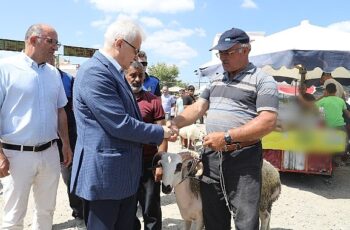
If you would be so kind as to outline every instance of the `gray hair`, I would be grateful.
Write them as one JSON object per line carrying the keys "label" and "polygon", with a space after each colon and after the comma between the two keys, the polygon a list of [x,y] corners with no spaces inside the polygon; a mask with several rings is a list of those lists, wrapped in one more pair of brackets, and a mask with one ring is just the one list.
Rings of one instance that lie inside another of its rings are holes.
{"label": "gray hair", "polygon": [[127,40],[129,42],[131,42],[135,40],[137,36],[141,36],[141,41],[142,39],[143,41],[145,36],[143,31],[140,26],[133,21],[129,19],[120,19],[111,24],[107,29],[104,35],[105,40],[104,43],[104,48],[108,48],[112,46],[115,40],[115,39],[120,38]]}
{"label": "gray hair", "polygon": [[241,46],[243,48],[248,48],[249,52],[251,49],[251,44],[249,43],[242,43]]}
{"label": "gray hair", "polygon": [[42,34],[43,30],[42,25],[40,24],[33,24],[35,25],[31,25],[28,29],[25,35],[25,40],[27,40],[32,36],[40,36]]}

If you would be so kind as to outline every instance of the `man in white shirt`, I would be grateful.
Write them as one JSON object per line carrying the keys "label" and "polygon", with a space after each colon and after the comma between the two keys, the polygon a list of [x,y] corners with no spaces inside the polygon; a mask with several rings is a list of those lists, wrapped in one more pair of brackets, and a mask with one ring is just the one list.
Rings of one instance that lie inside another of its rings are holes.
{"label": "man in white shirt", "polygon": [[161,99],[162,103],[162,106],[165,113],[165,119],[166,121],[171,119],[171,108],[175,106],[176,100],[173,96],[169,94],[169,91],[167,86],[163,86],[162,91]]}
{"label": "man in white shirt", "polygon": [[1,141],[0,152],[0,177],[4,187],[4,214],[2,229],[23,229],[23,221],[26,214],[29,194],[33,186],[33,191],[35,206],[33,225],[33,229],[52,229],[52,221],[55,208],[56,196],[60,173],[60,163],[56,140],[59,132],[63,145],[62,151],[64,159],[63,163],[67,166],[71,163],[71,152],[67,128],[67,118],[64,109],[67,100],[58,70],[46,62],[61,45],[58,40],[56,31],[51,26],[43,24],[35,24],[28,28],[25,37],[25,48],[24,52],[16,56],[0,60],[0,137]]}

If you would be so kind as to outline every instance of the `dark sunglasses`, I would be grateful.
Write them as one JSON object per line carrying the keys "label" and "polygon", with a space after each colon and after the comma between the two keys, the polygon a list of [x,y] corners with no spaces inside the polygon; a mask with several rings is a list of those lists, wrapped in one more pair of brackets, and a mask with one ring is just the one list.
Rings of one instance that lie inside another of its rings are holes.
{"label": "dark sunglasses", "polygon": [[143,66],[147,66],[148,64],[148,62],[140,62]]}

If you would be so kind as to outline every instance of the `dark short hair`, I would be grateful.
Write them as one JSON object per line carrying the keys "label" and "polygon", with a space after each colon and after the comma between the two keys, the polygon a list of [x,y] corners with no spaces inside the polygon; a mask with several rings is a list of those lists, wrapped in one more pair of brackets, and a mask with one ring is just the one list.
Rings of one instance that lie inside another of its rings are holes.
{"label": "dark short hair", "polygon": [[314,97],[315,96],[309,93],[306,93],[302,95],[304,99],[305,100],[311,102],[311,101],[315,101],[317,99]]}
{"label": "dark short hair", "polygon": [[189,85],[187,88],[187,90],[195,90],[195,87],[193,85]]}
{"label": "dark short hair", "polygon": [[337,89],[336,91],[336,85],[332,83],[330,83],[326,85],[326,91],[331,94],[332,94],[336,93]]}
{"label": "dark short hair", "polygon": [[141,50],[142,51],[139,51],[138,55],[137,53],[138,58],[143,58],[147,59],[147,57],[146,52]]}

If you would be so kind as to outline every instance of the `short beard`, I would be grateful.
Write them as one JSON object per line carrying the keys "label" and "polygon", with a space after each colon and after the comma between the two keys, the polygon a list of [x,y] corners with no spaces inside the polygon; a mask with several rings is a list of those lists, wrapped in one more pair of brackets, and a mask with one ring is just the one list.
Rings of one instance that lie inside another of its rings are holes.
{"label": "short beard", "polygon": [[142,88],[143,88],[142,85],[139,87],[135,87],[131,85],[130,86],[131,88],[133,93],[137,93],[141,92]]}

